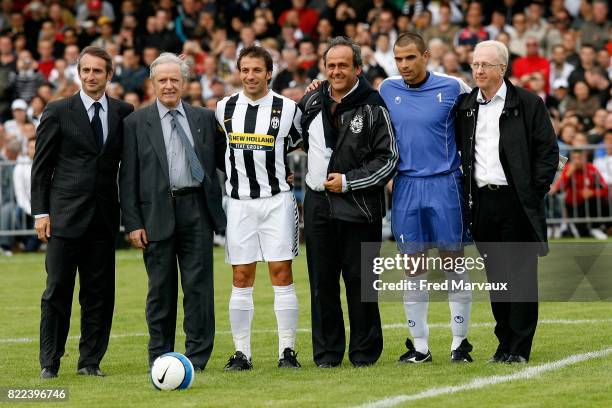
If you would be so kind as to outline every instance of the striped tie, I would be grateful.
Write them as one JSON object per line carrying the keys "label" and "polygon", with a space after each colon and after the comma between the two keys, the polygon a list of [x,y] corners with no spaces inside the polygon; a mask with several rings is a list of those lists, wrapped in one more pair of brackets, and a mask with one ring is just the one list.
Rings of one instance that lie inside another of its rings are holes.
{"label": "striped tie", "polygon": [[180,113],[176,110],[170,110],[169,112],[172,117],[171,122],[172,128],[176,130],[185,149],[190,167],[192,177],[200,183],[204,180],[204,171],[200,162],[193,147],[188,138],[183,128],[177,120],[177,115]]}

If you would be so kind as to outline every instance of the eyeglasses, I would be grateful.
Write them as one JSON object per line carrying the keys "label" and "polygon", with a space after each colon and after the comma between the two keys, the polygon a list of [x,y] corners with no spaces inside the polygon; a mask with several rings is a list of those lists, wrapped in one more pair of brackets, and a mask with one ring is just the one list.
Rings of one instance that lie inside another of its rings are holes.
{"label": "eyeglasses", "polygon": [[480,63],[471,63],[470,65],[473,71],[478,71],[479,68],[481,68],[486,71],[487,70],[492,69],[490,68],[506,65],[504,64],[498,64]]}

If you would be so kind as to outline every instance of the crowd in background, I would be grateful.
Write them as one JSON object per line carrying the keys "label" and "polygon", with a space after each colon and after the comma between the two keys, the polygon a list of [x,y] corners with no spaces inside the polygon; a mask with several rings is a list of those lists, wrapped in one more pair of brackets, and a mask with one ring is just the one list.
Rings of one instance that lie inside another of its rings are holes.
{"label": "crowd in background", "polygon": [[[272,89],[298,102],[313,78],[325,78],[322,55],[330,38],[341,34],[352,38],[362,47],[364,75],[376,88],[384,78],[398,74],[393,55],[393,44],[399,33],[411,31],[421,34],[428,45],[430,55],[428,69],[458,77],[472,85],[469,65],[474,45],[481,40],[494,39],[504,42],[510,49],[511,61],[506,74],[511,81],[540,95],[549,109],[563,155],[572,156],[560,180],[551,191],[564,193],[565,211],[588,215],[590,205],[607,201],[594,199],[609,196],[608,183],[612,183],[612,104],[610,97],[612,33],[608,3],[604,0],[501,1],[355,0],[270,1],[262,0],[188,0],[40,1],[0,0],[0,161],[16,162],[10,166],[1,166],[0,230],[16,229],[16,220],[25,219],[31,223],[29,200],[29,173],[37,125],[47,102],[75,94],[80,88],[76,61],[81,50],[91,44],[104,47],[114,59],[114,73],[106,94],[132,103],[137,109],[154,101],[148,66],[163,50],[185,55],[191,68],[185,99],[191,104],[214,108],[219,99],[241,89],[235,61],[241,48],[257,43],[269,50],[274,58]],[[10,250],[14,240],[0,236],[0,243],[4,251]],[[37,242],[25,241],[27,250],[37,249]],[[591,150],[574,150],[581,145],[591,145]]]}

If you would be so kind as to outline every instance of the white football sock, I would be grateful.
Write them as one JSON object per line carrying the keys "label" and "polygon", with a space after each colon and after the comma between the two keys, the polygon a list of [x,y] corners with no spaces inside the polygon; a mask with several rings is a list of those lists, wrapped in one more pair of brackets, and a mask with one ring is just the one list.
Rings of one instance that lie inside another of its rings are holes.
{"label": "white football sock", "polygon": [[421,275],[412,277],[405,277],[408,281],[412,282],[416,285],[414,290],[406,290],[404,293],[404,308],[410,332],[413,338],[416,351],[425,354],[429,351],[428,342],[429,330],[427,322],[428,307],[429,301],[429,294],[427,288],[421,289],[419,281],[427,279],[427,272]]}
{"label": "white football sock", "polygon": [[229,313],[231,329],[236,351],[241,351],[247,358],[251,358],[251,346],[250,342],[251,330],[251,325],[254,311],[253,294],[253,287],[241,288],[233,286],[229,304]]}
{"label": "white football sock", "polygon": [[451,313],[450,320],[451,329],[453,337],[451,347],[451,351],[457,349],[461,343],[467,336],[469,326],[471,311],[472,292],[468,289],[453,288],[452,283],[453,281],[457,283],[463,282],[464,284],[470,282],[468,273],[458,274],[454,272],[445,271],[446,280],[448,281],[449,288],[448,293],[450,313]]}
{"label": "white football sock", "polygon": [[284,286],[273,286],[275,295],[274,302],[274,309],[277,321],[279,342],[279,359],[282,358],[282,354],[285,348],[290,348],[295,350],[295,343],[298,318],[298,301],[294,284]]}

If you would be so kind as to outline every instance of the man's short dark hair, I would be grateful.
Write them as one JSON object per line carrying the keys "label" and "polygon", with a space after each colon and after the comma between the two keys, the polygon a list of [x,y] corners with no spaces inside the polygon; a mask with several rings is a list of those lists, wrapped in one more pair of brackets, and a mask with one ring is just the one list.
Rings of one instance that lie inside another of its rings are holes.
{"label": "man's short dark hair", "polygon": [[253,45],[241,49],[237,62],[237,67],[239,71],[241,68],[241,61],[243,57],[260,58],[264,60],[267,71],[272,72],[273,70],[273,60],[270,54],[265,48],[258,46]]}
{"label": "man's short dark hair", "polygon": [[88,46],[83,49],[78,58],[77,63],[77,68],[80,73],[80,63],[82,58],[86,55],[91,55],[103,59],[105,62],[106,73],[113,72],[112,58],[108,52],[102,48],[97,46]]}
{"label": "man's short dark hair", "polygon": [[361,50],[360,46],[350,39],[346,37],[342,36],[337,36],[332,39],[323,55],[324,62],[326,66],[327,55],[330,49],[339,46],[345,46],[351,48],[353,53],[353,66],[358,67],[363,66],[361,54]]}
{"label": "man's short dark hair", "polygon": [[400,34],[394,45],[394,48],[398,46],[401,47],[407,46],[411,44],[415,45],[420,53],[423,54],[427,49],[426,45],[423,39],[419,34],[408,32]]}
{"label": "man's short dark hair", "polygon": [[597,50],[595,46],[593,44],[589,43],[583,43],[582,45],[581,43],[580,49],[589,48],[596,52]]}

